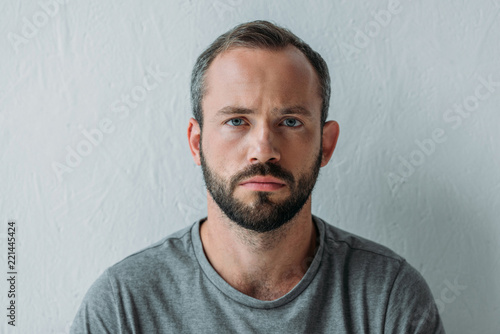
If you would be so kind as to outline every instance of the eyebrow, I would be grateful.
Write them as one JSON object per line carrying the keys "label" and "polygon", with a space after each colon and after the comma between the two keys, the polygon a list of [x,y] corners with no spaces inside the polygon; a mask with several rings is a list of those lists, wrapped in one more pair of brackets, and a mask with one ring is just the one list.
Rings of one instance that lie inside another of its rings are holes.
{"label": "eyebrow", "polygon": [[[296,114],[301,115],[307,117],[312,117],[312,113],[307,109],[300,105],[294,105],[294,106],[279,108],[274,108],[270,111],[274,114],[285,115],[292,115]],[[245,114],[254,114],[256,110],[240,107],[230,106],[226,106],[217,111],[216,115],[224,115]]]}

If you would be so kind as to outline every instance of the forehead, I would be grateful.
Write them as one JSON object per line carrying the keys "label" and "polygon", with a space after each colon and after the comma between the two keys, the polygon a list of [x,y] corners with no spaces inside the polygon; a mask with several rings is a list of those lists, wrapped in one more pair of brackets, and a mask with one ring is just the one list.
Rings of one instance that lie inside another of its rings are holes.
{"label": "forehead", "polygon": [[258,104],[265,100],[274,103],[274,107],[279,107],[285,104],[299,105],[304,103],[309,104],[308,108],[318,109],[318,114],[321,104],[321,95],[318,75],[304,54],[294,46],[290,45],[279,50],[259,49],[239,47],[228,50],[218,55],[210,65],[205,77],[205,91],[203,103],[203,110],[210,110],[217,102],[226,103],[240,103],[248,107],[253,103]]}
{"label": "forehead", "polygon": [[226,73],[249,70],[254,70],[272,65],[275,70],[281,70],[290,73],[298,72],[304,75],[311,75],[316,76],[314,69],[304,54],[298,49],[291,44],[285,47],[277,50],[260,48],[236,47],[230,49],[217,55],[209,67],[207,73],[207,77],[213,73],[223,71]]}

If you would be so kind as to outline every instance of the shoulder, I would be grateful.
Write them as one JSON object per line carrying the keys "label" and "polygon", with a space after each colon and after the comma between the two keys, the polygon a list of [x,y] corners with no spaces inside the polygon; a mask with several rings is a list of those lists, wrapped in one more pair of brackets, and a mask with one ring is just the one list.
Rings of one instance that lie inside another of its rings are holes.
{"label": "shoulder", "polygon": [[175,288],[168,284],[163,284],[167,281],[185,279],[193,272],[192,265],[193,261],[186,261],[193,254],[190,230],[194,224],[169,235],[145,248],[134,253],[106,269],[89,288],[75,317],[72,327],[71,333],[102,333],[119,333],[121,327],[127,325],[129,320],[138,314],[135,305],[146,305],[157,303],[158,291],[162,289],[169,293],[175,293]]}
{"label": "shoulder", "polygon": [[325,262],[335,273],[342,273],[342,277],[353,286],[362,286],[366,289],[373,289],[379,292],[383,291],[385,296],[389,297],[399,305],[418,300],[425,305],[433,302],[432,295],[425,280],[421,274],[401,256],[387,247],[373,241],[366,239],[333,226],[323,221],[325,228],[325,249],[326,255]]}
{"label": "shoulder", "polygon": [[[401,256],[390,249],[382,245],[335,227],[321,220],[324,224],[325,232],[325,250],[324,259],[329,273],[333,273],[342,281],[343,289],[356,305],[375,305],[377,310],[373,311],[380,313],[381,318],[385,319],[384,327],[390,332],[401,333],[444,333],[438,311],[431,292],[423,276]],[[359,301],[364,301],[376,301],[376,304]]]}
{"label": "shoulder", "polygon": [[363,285],[369,283],[375,287],[378,286],[390,290],[395,283],[410,283],[420,285],[425,284],[425,282],[420,274],[406,260],[406,259],[389,248],[378,243],[359,236],[331,225],[320,219],[324,224],[325,234],[324,243],[324,259],[328,266],[337,273],[340,272],[347,276],[350,282]]}

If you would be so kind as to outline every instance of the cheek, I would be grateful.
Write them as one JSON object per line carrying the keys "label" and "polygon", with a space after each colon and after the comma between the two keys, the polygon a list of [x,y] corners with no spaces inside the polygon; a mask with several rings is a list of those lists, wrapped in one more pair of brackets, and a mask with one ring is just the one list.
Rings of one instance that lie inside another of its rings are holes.
{"label": "cheek", "polygon": [[295,161],[295,163],[301,164],[305,164],[314,157],[316,157],[320,145],[319,141],[317,141],[309,137],[302,137],[295,140],[291,140],[287,141],[283,147],[283,152],[286,152],[286,155]]}
{"label": "cheek", "polygon": [[225,178],[233,174],[237,164],[244,157],[243,150],[236,141],[230,141],[224,138],[218,138],[212,137],[207,139],[203,138],[202,143],[203,154],[207,164],[212,169],[219,175]]}
{"label": "cheek", "polygon": [[295,143],[288,148],[287,154],[289,158],[287,163],[294,168],[297,174],[303,175],[310,174],[317,162],[320,151],[320,142],[312,140],[308,142],[304,140],[304,141]]}

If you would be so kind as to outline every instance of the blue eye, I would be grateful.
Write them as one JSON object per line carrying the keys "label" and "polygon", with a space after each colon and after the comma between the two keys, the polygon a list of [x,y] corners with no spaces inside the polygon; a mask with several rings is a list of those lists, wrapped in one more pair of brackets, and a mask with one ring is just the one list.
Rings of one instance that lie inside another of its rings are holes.
{"label": "blue eye", "polygon": [[301,125],[301,122],[296,119],[292,118],[289,118],[284,121],[284,122],[287,127],[297,127]]}
{"label": "blue eye", "polygon": [[[302,123],[296,119],[292,118],[288,118],[284,120],[284,123],[286,127],[298,127],[302,125]],[[235,127],[239,127],[242,125],[244,125],[244,120],[241,118],[234,118],[229,120],[225,123],[229,123],[229,125]]]}
{"label": "blue eye", "polygon": [[235,118],[230,120],[226,123],[232,123],[232,127],[233,126],[237,127],[243,124],[243,120],[240,118]]}

